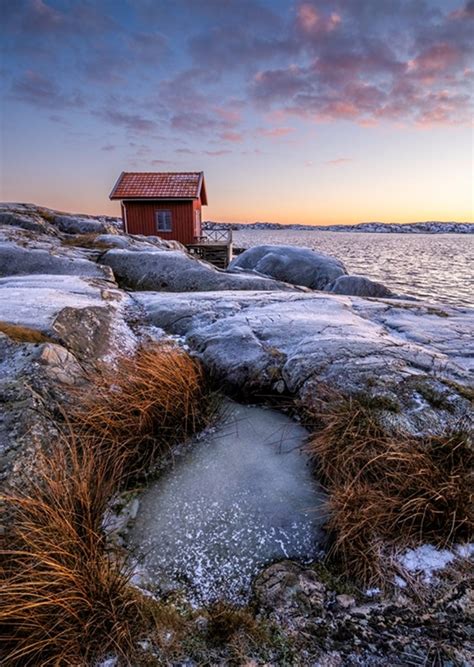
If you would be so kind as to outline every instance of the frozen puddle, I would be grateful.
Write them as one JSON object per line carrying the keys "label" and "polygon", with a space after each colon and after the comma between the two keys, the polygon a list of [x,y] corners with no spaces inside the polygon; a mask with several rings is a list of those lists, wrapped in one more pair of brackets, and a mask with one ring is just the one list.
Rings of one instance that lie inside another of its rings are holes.
{"label": "frozen puddle", "polygon": [[306,457],[299,449],[308,433],[305,429],[277,411],[228,402],[225,407],[225,416],[221,423],[176,462],[175,466],[142,494],[136,519],[129,538],[146,579],[163,590],[184,589],[191,600],[198,604],[222,599],[234,602],[245,602],[249,596],[252,579],[265,564],[284,558],[311,560],[321,546],[324,495],[312,476]]}

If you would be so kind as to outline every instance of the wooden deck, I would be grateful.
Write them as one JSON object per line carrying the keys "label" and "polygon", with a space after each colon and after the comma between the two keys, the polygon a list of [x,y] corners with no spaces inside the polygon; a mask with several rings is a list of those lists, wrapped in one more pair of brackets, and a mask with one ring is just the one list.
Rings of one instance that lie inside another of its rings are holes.
{"label": "wooden deck", "polygon": [[198,242],[185,245],[189,253],[216,266],[216,267],[226,269],[232,258],[232,230],[209,230],[205,232],[205,236],[201,237]]}

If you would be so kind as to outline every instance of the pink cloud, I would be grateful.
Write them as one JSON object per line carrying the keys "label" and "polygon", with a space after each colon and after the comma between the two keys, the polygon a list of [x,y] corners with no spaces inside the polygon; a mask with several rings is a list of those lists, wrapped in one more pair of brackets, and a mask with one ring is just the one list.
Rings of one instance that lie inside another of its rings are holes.
{"label": "pink cloud", "polygon": [[445,72],[462,60],[463,54],[455,45],[447,43],[435,44],[424,50],[414,59],[410,60],[408,63],[407,69],[410,74],[429,83],[438,75]]}
{"label": "pink cloud", "polygon": [[325,164],[331,166],[339,166],[345,164],[346,164],[352,161],[352,158],[342,157],[338,158],[326,161]]}
{"label": "pink cloud", "polygon": [[219,117],[224,121],[229,124],[235,125],[239,123],[241,119],[241,113],[239,110],[222,108],[223,107],[218,107],[214,109],[214,110],[218,117]]}
{"label": "pink cloud", "polygon": [[283,109],[275,109],[265,113],[264,116],[265,120],[270,124],[274,124],[278,125],[286,122],[291,115],[287,110]]}
{"label": "pink cloud", "polygon": [[286,136],[291,133],[294,132],[294,128],[288,127],[276,127],[272,128],[260,128],[257,130],[257,134],[266,137],[272,138],[276,138]]}
{"label": "pink cloud", "polygon": [[254,79],[253,92],[256,98],[266,102],[285,96],[289,98],[298,93],[304,85],[305,74],[305,70],[293,64],[285,68],[261,71],[256,74]]}
{"label": "pink cloud", "polygon": [[[26,48],[38,71],[18,75],[19,68],[3,69],[11,78],[11,95],[17,100],[52,113],[79,108],[128,133],[146,132],[149,138],[162,127],[167,140],[186,146],[186,134],[194,134],[215,149],[243,142],[247,136],[241,119],[250,117],[253,102],[263,117],[252,126],[263,126],[252,134],[271,139],[288,136],[295,114],[311,123],[344,120],[368,127],[384,121],[409,125],[466,123],[471,119],[472,75],[471,62],[474,0],[431,3],[425,0],[296,0],[292,3],[274,3],[257,0],[204,0],[198,4],[185,0],[190,29],[182,23],[178,1],[165,10],[162,3],[130,3],[129,16],[138,20],[119,24],[111,4],[90,2],[61,3],[56,0],[24,0],[6,4],[9,49],[24,56]],[[174,32],[159,33],[166,13],[174,25],[183,25],[176,52],[167,46],[175,41]],[[116,99],[104,100],[104,84],[117,87]],[[143,5],[154,6],[155,20],[143,21]],[[117,91],[131,90],[137,81],[143,81],[144,96]],[[54,57],[62,64],[59,70],[48,65]],[[209,24],[200,21],[202,15],[214,18]]]}
{"label": "pink cloud", "polygon": [[242,142],[244,138],[242,133],[233,131],[224,131],[219,135],[222,140],[231,142],[236,143],[240,143]]}
{"label": "pink cloud", "polygon": [[356,118],[359,114],[359,110],[355,103],[349,100],[340,99],[338,100],[330,101],[322,107],[322,110],[319,116],[322,120],[333,118]]}
{"label": "pink cloud", "polygon": [[378,120],[374,118],[362,118],[357,121],[358,125],[362,127],[374,127],[378,125]]}
{"label": "pink cloud", "polygon": [[445,125],[456,124],[456,116],[459,109],[464,107],[467,101],[466,96],[453,94],[445,90],[430,94],[426,97],[424,105],[417,117],[417,124],[420,126],[430,126],[442,124]]}
{"label": "pink cloud", "polygon": [[[464,44],[437,41],[418,50],[417,55],[406,63],[399,62],[383,45],[350,58],[348,54],[337,52],[322,55],[306,68],[291,65],[286,68],[263,71],[255,78],[251,91],[257,104],[261,107],[280,105],[279,112],[284,114],[293,114],[306,118],[324,122],[340,119],[350,120],[365,125],[375,124],[379,119],[386,119],[394,122],[437,123],[447,124],[468,122],[470,115],[470,95],[467,89],[467,78],[465,74],[468,47]],[[457,104],[451,103],[454,96]]]}
{"label": "pink cloud", "polygon": [[231,151],[227,149],[220,149],[222,150],[209,151],[205,151],[205,154],[213,157],[220,156],[231,153]]}
{"label": "pink cloud", "polygon": [[465,19],[474,19],[474,0],[468,0],[464,7],[461,7],[455,10],[450,13],[449,18],[454,20]]}
{"label": "pink cloud", "polygon": [[[397,124],[444,123],[468,123],[471,116],[470,100],[473,92],[468,79],[472,49],[472,19],[474,15],[474,0],[469,0],[462,8],[451,13],[430,7],[428,3],[405,2],[401,0],[392,0],[390,10],[385,11],[383,4],[372,0],[362,3],[355,0],[347,0],[338,4],[344,7],[344,14],[331,13],[335,5],[328,0],[305,0],[297,6],[294,39],[298,40],[301,48],[300,57],[291,56],[292,62],[285,65],[263,68],[256,74],[250,87],[250,93],[258,107],[265,110],[266,114],[281,114],[281,119],[274,123],[285,127],[289,113],[317,122],[344,119],[366,126],[375,125],[383,119]],[[440,95],[443,90],[456,98],[457,106]]]}
{"label": "pink cloud", "polygon": [[302,30],[308,33],[329,33],[336,29],[341,22],[341,16],[337,12],[333,12],[329,15],[322,15],[311,3],[302,3],[299,7],[297,13],[298,24]]}

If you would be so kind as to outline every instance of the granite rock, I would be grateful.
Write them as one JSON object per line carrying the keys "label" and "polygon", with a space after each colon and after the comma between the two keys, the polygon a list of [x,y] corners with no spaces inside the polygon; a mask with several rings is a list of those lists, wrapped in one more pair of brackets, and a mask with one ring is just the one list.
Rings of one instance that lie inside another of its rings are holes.
{"label": "granite rock", "polygon": [[251,270],[278,280],[292,284],[319,290],[323,289],[337,278],[346,274],[346,270],[340,261],[330,256],[305,248],[281,245],[260,245],[247,250],[232,260],[229,269],[233,270],[238,269]]}

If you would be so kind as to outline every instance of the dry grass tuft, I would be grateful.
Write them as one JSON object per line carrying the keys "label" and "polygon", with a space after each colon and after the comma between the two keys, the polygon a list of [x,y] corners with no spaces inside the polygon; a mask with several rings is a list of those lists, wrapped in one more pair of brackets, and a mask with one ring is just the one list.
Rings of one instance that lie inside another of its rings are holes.
{"label": "dry grass tuft", "polygon": [[323,482],[330,488],[356,478],[365,467],[367,463],[385,452],[386,435],[376,418],[376,415],[367,402],[355,397],[349,397],[345,400],[339,397],[328,402],[321,412],[317,414],[318,428],[311,438],[308,444],[308,452],[316,463]]}
{"label": "dry grass tuft", "polygon": [[168,343],[156,343],[148,347],[141,349],[132,357],[123,357],[114,369],[108,369],[91,377],[91,389],[87,396],[80,399],[70,415],[81,438],[93,438],[99,447],[110,447],[121,452],[126,462],[128,476],[144,472],[156,461],[158,456],[203,428],[210,420],[214,407],[214,403],[200,363],[177,347]]}
{"label": "dry grass tuft", "polygon": [[257,645],[268,638],[263,626],[258,623],[255,618],[247,609],[234,607],[223,602],[218,602],[208,608],[207,612],[208,618],[207,637],[208,643],[212,646],[222,646],[234,643],[238,645],[246,640]]}
{"label": "dry grass tuft", "polygon": [[41,343],[54,342],[50,337],[40,331],[39,330],[24,326],[12,324],[7,322],[1,321],[0,324],[0,333],[4,333],[11,339],[16,342],[29,343]]}
{"label": "dry grass tuft", "polygon": [[128,577],[124,566],[108,552],[101,529],[101,521],[107,499],[113,488],[113,480],[108,467],[108,457],[97,457],[92,447],[71,438],[57,441],[48,451],[39,451],[36,463],[36,475],[27,488],[3,499],[7,506],[14,510],[14,524],[8,535],[9,547],[4,554],[4,573],[0,609],[0,623],[6,642],[6,665],[41,665],[91,664],[93,657],[111,650],[119,655],[130,655],[133,650],[133,628],[140,614],[139,600],[128,584]]}
{"label": "dry grass tuft", "polygon": [[329,508],[330,516],[328,527],[331,540],[330,556],[338,561],[346,572],[364,582],[384,579],[384,575],[380,561],[380,544],[389,543],[403,546],[425,542],[443,546],[470,539],[474,530],[473,483],[474,455],[468,432],[461,429],[441,436],[412,437],[408,436],[395,436],[382,428],[374,410],[369,403],[352,398],[339,400],[336,406],[317,416],[322,427],[310,440],[308,448],[330,493]]}
{"label": "dry grass tuft", "polygon": [[71,422],[64,427],[64,435],[39,452],[35,461],[35,476],[10,495],[1,499],[15,519],[6,535],[10,546],[5,550],[0,603],[0,629],[5,639],[4,651],[7,665],[87,665],[110,653],[121,657],[124,664],[139,664],[137,641],[150,636],[165,646],[169,635],[177,636],[181,632],[176,614],[144,598],[129,585],[130,573],[117,553],[111,551],[102,529],[102,521],[109,498],[128,481],[133,473],[145,469],[162,451],[204,425],[209,412],[209,398],[199,364],[177,348],[160,345],[138,352],[134,358],[123,359],[116,371],[98,375],[91,392],[77,406]]}

